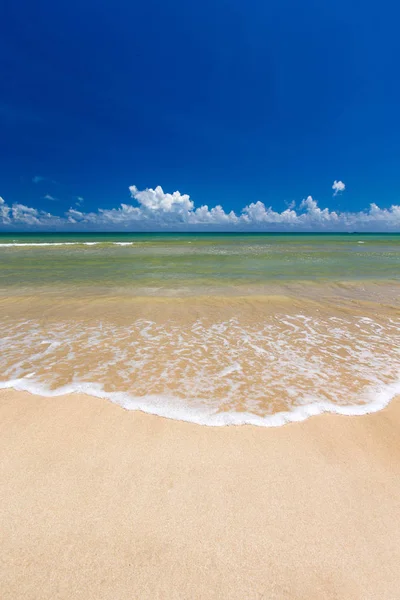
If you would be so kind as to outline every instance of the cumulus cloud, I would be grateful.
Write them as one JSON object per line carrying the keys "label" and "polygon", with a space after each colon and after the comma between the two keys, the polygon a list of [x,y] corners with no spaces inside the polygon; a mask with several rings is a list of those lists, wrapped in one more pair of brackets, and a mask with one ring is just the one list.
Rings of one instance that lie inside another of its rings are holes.
{"label": "cumulus cloud", "polygon": [[40,228],[47,227],[49,228],[61,225],[67,220],[53,215],[44,211],[33,208],[20,203],[13,203],[11,206],[7,204],[4,199],[0,197],[0,226],[18,226],[22,225],[27,226],[36,226]]}
{"label": "cumulus cloud", "polygon": [[345,185],[343,182],[339,180],[340,181],[335,180],[332,186],[332,188],[334,191],[333,196],[335,196],[339,193],[344,191],[346,186]]}
{"label": "cumulus cloud", "polygon": [[158,186],[154,189],[149,188],[140,192],[135,185],[129,187],[131,195],[141,206],[143,210],[147,210],[151,212],[182,214],[182,215],[193,210],[194,206],[193,202],[187,194],[182,194],[178,191],[171,194],[164,192],[161,186]]}
{"label": "cumulus cloud", "polygon": [[131,203],[121,203],[118,207],[86,212],[79,206],[72,207],[61,217],[18,203],[9,205],[0,197],[0,226],[4,229],[16,228],[22,225],[33,228],[65,230],[90,230],[117,231],[182,230],[291,231],[394,231],[400,229],[400,205],[393,205],[389,208],[381,208],[375,203],[371,204],[367,210],[356,212],[342,212],[320,207],[316,200],[309,196],[303,200],[296,210],[294,204],[279,212],[259,201],[245,205],[240,212],[226,212],[221,205],[210,207],[206,205],[196,206],[190,196],[179,192],[167,193],[160,186],[139,191],[136,186],[130,186]]}
{"label": "cumulus cloud", "polygon": [[2,197],[0,197],[0,224],[7,225],[11,223],[10,212],[10,207],[7,205]]}
{"label": "cumulus cloud", "polygon": [[44,199],[52,201],[58,201],[58,199],[49,194],[46,194],[44,197]]}

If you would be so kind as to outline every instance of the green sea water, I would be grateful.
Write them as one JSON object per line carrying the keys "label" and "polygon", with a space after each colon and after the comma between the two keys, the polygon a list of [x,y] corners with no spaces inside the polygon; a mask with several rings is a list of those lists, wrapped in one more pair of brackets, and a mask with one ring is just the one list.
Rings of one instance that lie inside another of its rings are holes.
{"label": "green sea water", "polygon": [[395,282],[400,280],[400,234],[240,234],[104,233],[23,233],[0,233],[0,288],[31,287],[37,286],[48,287],[60,285],[92,287],[105,290],[115,288],[138,293],[171,291],[175,293],[215,289],[254,288],[271,284],[301,281],[307,282],[390,281]]}
{"label": "green sea water", "polygon": [[11,387],[50,396],[81,391],[110,400],[127,408],[208,425],[251,423],[264,426],[279,425],[328,411],[352,416],[382,409],[400,390],[400,234],[134,234],[130,233],[30,234],[4,233],[0,235],[0,387]]}

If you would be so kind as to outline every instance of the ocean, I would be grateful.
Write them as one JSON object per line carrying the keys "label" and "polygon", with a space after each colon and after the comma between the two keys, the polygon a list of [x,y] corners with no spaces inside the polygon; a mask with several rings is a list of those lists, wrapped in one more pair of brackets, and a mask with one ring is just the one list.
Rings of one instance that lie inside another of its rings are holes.
{"label": "ocean", "polygon": [[381,409],[400,391],[400,234],[225,234],[127,233],[31,234],[1,233],[0,238],[0,385],[50,396],[79,391],[111,400],[126,408],[207,425],[250,424],[265,426],[279,425],[324,412],[356,415]]}

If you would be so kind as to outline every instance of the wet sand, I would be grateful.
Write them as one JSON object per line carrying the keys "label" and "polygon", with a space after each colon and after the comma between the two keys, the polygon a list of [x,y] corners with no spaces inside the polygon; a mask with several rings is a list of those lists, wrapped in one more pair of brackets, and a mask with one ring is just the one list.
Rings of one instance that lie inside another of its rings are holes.
{"label": "wet sand", "polygon": [[0,394],[0,586],[2,600],[230,599],[299,599],[394,600],[400,596],[400,401],[396,399],[380,413],[358,417],[324,415],[279,428],[237,427],[210,428],[127,411],[104,400],[80,395],[46,398],[3,389]]}
{"label": "wet sand", "polygon": [[[333,289],[315,285],[313,300],[286,296],[206,297],[172,299],[119,296],[71,297],[43,295],[0,297],[0,384],[5,382],[35,394],[47,395],[49,390],[64,394],[79,392],[104,396],[127,408],[136,408],[159,415],[201,424],[237,424],[295,420],[313,403],[313,414],[338,407],[338,413],[369,412],[365,407],[375,403],[382,407],[393,394],[392,385],[399,387],[400,307],[365,301],[365,297],[373,298],[376,287],[355,286],[357,291],[349,301],[338,301]],[[323,295],[330,291],[329,300]]]}

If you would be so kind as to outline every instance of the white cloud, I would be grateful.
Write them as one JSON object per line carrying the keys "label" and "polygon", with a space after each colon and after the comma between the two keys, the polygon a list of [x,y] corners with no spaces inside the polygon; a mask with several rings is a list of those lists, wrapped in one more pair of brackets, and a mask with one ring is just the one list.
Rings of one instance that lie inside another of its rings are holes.
{"label": "white cloud", "polygon": [[239,221],[239,219],[233,211],[226,213],[220,205],[209,209],[207,205],[204,205],[191,212],[188,215],[187,222],[194,225],[199,224],[206,225],[204,224],[219,225],[236,225]]}
{"label": "white cloud", "polygon": [[343,182],[339,180],[340,181],[335,180],[332,186],[332,188],[334,191],[333,196],[335,196],[339,193],[344,191],[346,186],[345,185]]}
{"label": "white cloud", "polygon": [[52,201],[58,201],[58,199],[49,194],[46,194],[44,197],[44,199]]}
{"label": "white cloud", "polygon": [[130,186],[132,203],[124,203],[115,208],[85,212],[79,207],[71,208],[61,217],[18,203],[8,205],[0,197],[0,225],[4,228],[17,228],[22,225],[34,228],[66,230],[134,230],[217,230],[292,231],[390,231],[400,230],[400,205],[393,205],[389,208],[380,208],[376,203],[372,203],[367,211],[347,212],[332,211],[327,208],[320,208],[316,200],[309,196],[301,202],[296,210],[294,204],[279,212],[259,201],[248,204],[239,212],[226,212],[222,206],[210,207],[206,205],[196,206],[189,196],[179,192],[167,193],[159,186],[153,189],[138,190],[136,186]]}
{"label": "white cloud", "polygon": [[315,225],[320,225],[333,224],[339,221],[339,217],[337,213],[333,211],[331,212],[328,208],[322,209],[319,208],[317,203],[310,195],[306,199],[301,202],[300,207],[306,210],[306,214],[301,216]]}
{"label": "white cloud", "polygon": [[141,206],[143,210],[147,210],[153,212],[157,212],[183,214],[194,209],[194,204],[186,194],[181,195],[179,191],[177,191],[172,194],[164,192],[161,186],[157,186],[155,189],[149,188],[143,191],[139,191],[135,185],[129,187],[132,196]]}
{"label": "white cloud", "polygon": [[10,212],[10,207],[7,205],[2,197],[0,197],[0,224],[2,224],[7,225],[11,223]]}
{"label": "white cloud", "polygon": [[18,203],[14,203],[10,208],[11,220],[11,224],[21,224],[31,226],[39,226],[39,227],[55,225],[63,221],[58,217],[54,216],[49,213]]}
{"label": "white cloud", "polygon": [[282,224],[290,225],[295,223],[297,218],[297,213],[293,210],[289,208],[281,212],[276,212],[270,207],[266,208],[264,204],[260,201],[255,202],[257,203],[252,203],[244,208],[242,212],[241,219],[248,224],[254,224],[261,223],[273,225]]}
{"label": "white cloud", "polygon": [[66,219],[55,216],[43,211],[18,203],[13,203],[10,207],[0,196],[0,226],[16,226],[21,225],[42,227],[52,227],[62,225],[66,223]]}
{"label": "white cloud", "polygon": [[11,207],[12,219],[14,222],[28,224],[28,225],[39,224],[40,222],[38,218],[39,214],[37,210],[33,208],[17,203]]}

